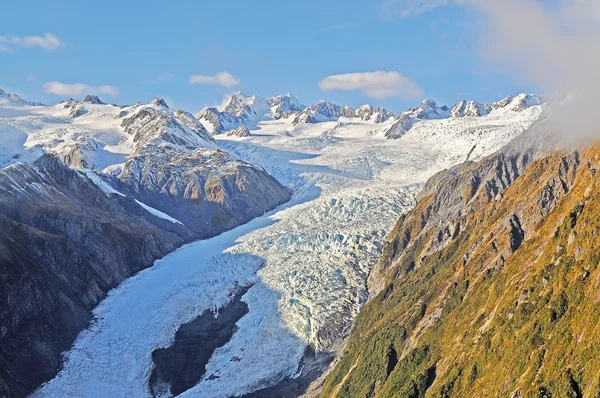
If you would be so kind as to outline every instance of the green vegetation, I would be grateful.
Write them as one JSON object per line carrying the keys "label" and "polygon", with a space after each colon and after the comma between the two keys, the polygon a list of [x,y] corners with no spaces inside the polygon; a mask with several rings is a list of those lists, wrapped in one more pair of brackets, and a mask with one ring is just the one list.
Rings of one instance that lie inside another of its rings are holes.
{"label": "green vegetation", "polygon": [[[471,201],[474,205],[460,218],[461,231],[445,245],[433,251],[428,246],[439,233],[435,228],[424,228],[413,244],[407,246],[399,262],[392,265],[395,271],[386,288],[366,305],[358,318],[343,356],[326,381],[322,391],[324,397],[600,397],[600,197],[595,167],[600,149],[594,148],[583,152],[579,168],[565,170],[565,154],[555,154],[535,162],[504,193],[501,200],[495,200],[481,190]],[[514,226],[509,221],[517,212],[523,225],[527,225],[525,242],[513,252],[510,233]],[[430,211],[431,198],[424,198],[413,211],[413,216]],[[419,217],[406,217],[392,233],[402,237],[410,221]],[[553,197],[558,198],[553,206],[545,208],[540,205],[551,187]]]}

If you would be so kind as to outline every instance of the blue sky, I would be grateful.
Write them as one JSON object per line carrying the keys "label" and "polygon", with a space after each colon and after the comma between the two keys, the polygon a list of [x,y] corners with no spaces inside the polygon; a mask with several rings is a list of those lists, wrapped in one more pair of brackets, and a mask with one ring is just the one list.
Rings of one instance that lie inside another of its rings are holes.
{"label": "blue sky", "polygon": [[[515,78],[509,69],[487,63],[482,55],[481,26],[478,16],[470,10],[453,5],[433,6],[448,3],[444,0],[381,0],[229,1],[121,1],[105,0],[101,2],[43,1],[32,0],[25,2],[12,2],[3,5],[3,21],[0,31],[0,87],[32,100],[54,103],[68,96],[51,94],[46,83],[83,84],[78,92],[97,91],[107,101],[125,104],[150,101],[154,96],[164,97],[173,107],[196,111],[207,105],[219,104],[228,93],[239,90],[245,93],[267,96],[291,92],[307,105],[323,98],[339,103],[355,106],[365,103],[385,106],[394,111],[400,111],[419,102],[424,96],[449,105],[463,98],[487,102],[522,91],[534,92],[537,88]],[[318,83],[330,75],[393,70],[417,86],[421,91],[408,93],[400,85],[397,92],[374,96],[362,90],[323,90]],[[206,84],[190,84],[190,75],[210,76],[225,71],[235,77],[228,79],[200,79]],[[432,4],[432,9],[422,13],[416,8],[421,4]]]}

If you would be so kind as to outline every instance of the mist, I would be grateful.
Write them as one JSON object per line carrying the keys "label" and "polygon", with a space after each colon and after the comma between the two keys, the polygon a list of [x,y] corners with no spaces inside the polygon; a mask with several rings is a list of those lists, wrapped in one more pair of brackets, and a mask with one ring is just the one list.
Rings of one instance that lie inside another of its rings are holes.
{"label": "mist", "polygon": [[565,139],[600,138],[600,113],[597,109],[597,101],[600,91],[600,80],[598,76],[600,69],[600,3],[596,0],[458,0],[459,3],[474,9],[481,15],[483,31],[482,52],[489,61],[502,65],[514,77],[538,85],[549,104],[548,125]]}

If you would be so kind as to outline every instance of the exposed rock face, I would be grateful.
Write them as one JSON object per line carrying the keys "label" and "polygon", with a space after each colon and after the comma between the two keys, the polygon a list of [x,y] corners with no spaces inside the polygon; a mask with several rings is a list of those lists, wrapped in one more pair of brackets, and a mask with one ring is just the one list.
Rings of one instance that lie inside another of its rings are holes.
{"label": "exposed rock face", "polygon": [[204,237],[212,236],[238,225],[242,224],[289,200],[290,192],[264,170],[235,158],[222,150],[200,149],[181,152],[169,146],[151,147],[143,149],[129,157],[119,178],[123,191],[160,210],[181,221]]}
{"label": "exposed rock face", "polygon": [[597,193],[600,146],[576,151],[561,151],[545,154],[532,150],[523,152],[505,151],[477,163],[469,163],[435,176],[422,192],[418,205],[398,222],[387,243],[378,268],[369,281],[374,295],[359,316],[342,359],[326,381],[322,396],[375,396],[379,397],[412,396],[596,396],[600,391],[598,362],[588,359],[600,352],[597,306],[600,301],[598,257],[600,253],[598,215],[600,211],[600,197]]}
{"label": "exposed rock face", "polygon": [[133,199],[115,195],[109,197],[87,178],[78,172],[67,168],[54,158],[44,156],[35,165],[17,164],[0,169],[0,304],[0,396],[21,397],[29,393],[42,382],[54,376],[61,366],[61,352],[69,348],[79,332],[86,327],[91,318],[91,311],[110,289],[136,272],[151,265],[153,261],[198,236],[189,229],[153,216],[135,203]]}
{"label": "exposed rock face", "polygon": [[356,117],[362,120],[368,121],[370,120],[376,123],[382,123],[388,120],[393,117],[393,113],[382,107],[374,108],[371,104],[367,104],[361,106],[355,110],[355,117]]}
{"label": "exposed rock face", "polygon": [[342,117],[350,118],[354,116],[355,110],[348,106],[337,105],[325,100],[321,100],[315,105],[308,106],[305,110],[294,119],[294,124],[303,123],[316,123],[333,120]]}
{"label": "exposed rock face", "polygon": [[168,108],[168,106],[166,102],[161,98],[156,97],[151,101],[151,105],[153,105],[159,107],[163,107]]}
{"label": "exposed rock face", "polygon": [[43,106],[42,102],[34,102],[23,100],[19,95],[5,92],[4,90],[0,89],[0,106],[5,105],[9,105],[14,106],[14,105],[37,106]]}
{"label": "exposed rock face", "polygon": [[230,303],[219,309],[218,313],[208,310],[194,320],[181,326],[176,334],[174,344],[170,347],[163,349],[158,349],[153,352],[152,356],[155,367],[150,379],[150,388],[154,396],[163,396],[169,393],[176,396],[191,388],[201,380],[205,373],[205,368],[214,351],[228,342],[237,330],[236,322],[248,312],[248,305],[240,299],[250,287],[244,287],[233,293],[233,297]]}
{"label": "exposed rock face", "polygon": [[227,133],[227,136],[248,137],[252,135],[251,134],[247,127],[243,125],[241,125],[241,126],[235,129],[231,130]]}
{"label": "exposed rock face", "polygon": [[105,103],[101,101],[99,97],[95,95],[86,95],[86,96],[83,100],[84,103],[88,103],[100,105],[104,105]]}
{"label": "exposed rock face", "polygon": [[400,138],[406,134],[410,129],[413,125],[413,121],[406,115],[400,115],[397,121],[392,124],[385,133],[385,137],[389,139],[396,139]]}
{"label": "exposed rock face", "polygon": [[493,109],[491,105],[483,104],[479,103],[475,101],[471,101],[461,100],[452,108],[451,113],[453,117],[475,117],[484,116],[489,113]]}
{"label": "exposed rock face", "polygon": [[220,134],[226,131],[230,128],[238,126],[244,122],[243,119],[233,116],[227,113],[221,112],[218,109],[213,107],[209,107],[202,110],[197,116],[197,118],[210,133],[215,134]]}
{"label": "exposed rock face", "polygon": [[448,107],[444,105],[445,106],[439,107],[435,101],[431,99],[426,99],[417,107],[408,109],[404,114],[417,119],[422,119],[427,120],[444,118],[448,117],[449,113]]}
{"label": "exposed rock face", "polygon": [[204,147],[215,148],[214,141],[212,137],[196,119],[191,114],[181,111],[161,110],[145,106],[139,106],[122,119],[121,126],[127,134],[132,135],[136,150],[149,145],[167,143],[184,148],[193,148]]}
{"label": "exposed rock face", "polygon": [[267,102],[271,109],[272,118],[277,119],[286,118],[298,113],[305,109],[305,106],[300,103],[292,94],[288,93],[288,94],[267,98]]}

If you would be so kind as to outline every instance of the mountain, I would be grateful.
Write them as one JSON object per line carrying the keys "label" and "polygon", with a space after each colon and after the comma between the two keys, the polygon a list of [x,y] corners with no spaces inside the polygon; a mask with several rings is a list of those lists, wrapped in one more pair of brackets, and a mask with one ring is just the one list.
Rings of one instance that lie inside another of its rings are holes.
{"label": "mountain", "polygon": [[227,136],[247,137],[251,136],[251,134],[247,127],[243,125],[242,125],[238,127],[238,128],[230,130],[227,134]]}
{"label": "mountain", "polygon": [[406,111],[401,113],[412,118],[417,119],[429,120],[436,119],[440,119],[449,117],[449,110],[447,106],[438,106],[434,100],[430,99],[426,99],[417,107],[411,108]]}
{"label": "mountain", "polygon": [[261,167],[245,162],[218,148],[212,137],[191,113],[170,109],[164,100],[156,98],[149,103],[121,106],[107,104],[91,94],[82,101],[69,99],[52,106],[34,106],[13,96],[0,109],[0,237],[0,340],[0,396],[25,396],[42,383],[55,375],[62,365],[61,353],[69,348],[81,330],[87,327],[92,318],[91,310],[119,283],[185,243],[214,236],[245,223],[289,200],[292,193]]}
{"label": "mountain", "polygon": [[462,100],[455,104],[451,110],[452,117],[478,117],[487,115],[493,109],[491,105],[484,104],[474,101],[470,101]]}
{"label": "mountain", "polygon": [[418,107],[411,108],[406,111],[400,113],[394,117],[395,122],[387,129],[385,136],[389,139],[398,139],[404,135],[418,123],[424,121],[447,120],[466,118],[486,117],[493,112],[499,113],[508,112],[522,112],[530,108],[544,106],[543,98],[525,93],[514,96],[507,97],[502,100],[488,104],[484,104],[471,100],[462,100],[457,102],[451,109],[444,105],[440,107],[434,100],[428,99],[424,100]]}
{"label": "mountain", "polygon": [[286,118],[305,109],[305,106],[300,103],[297,98],[292,95],[293,94],[288,93],[288,94],[267,98],[267,102],[270,107],[272,118],[277,119]]}
{"label": "mountain", "polygon": [[226,131],[234,129],[238,127],[242,124],[252,126],[256,125],[259,121],[285,118],[300,111],[304,108],[295,97],[289,94],[272,97],[266,99],[256,95],[248,96],[240,92],[235,92],[228,100],[221,109],[214,107],[209,107],[202,110],[197,116],[198,120],[203,124],[205,128],[213,134],[220,134]]}
{"label": "mountain", "polygon": [[367,104],[355,109],[351,107],[339,105],[323,100],[314,105],[304,106],[290,93],[265,99],[258,96],[248,96],[236,91],[220,110],[215,107],[207,107],[196,115],[198,119],[208,131],[214,134],[220,134],[243,125],[254,127],[259,121],[274,120],[293,118],[292,124],[307,123],[316,123],[336,120],[342,117],[347,118],[356,118],[363,121],[372,121],[376,123],[382,123],[393,117],[393,113],[381,107],[375,108],[371,105]]}
{"label": "mountain", "polygon": [[393,113],[384,108],[380,107],[374,108],[371,104],[366,104],[357,108],[354,113],[354,117],[358,118],[364,121],[372,121],[376,123],[382,123],[392,118],[393,117]]}
{"label": "mountain", "polygon": [[21,106],[40,106],[44,105],[40,102],[32,102],[24,100],[17,94],[12,94],[8,93],[1,89],[0,90],[0,106],[16,106],[14,105]]}
{"label": "mountain", "polygon": [[600,269],[598,265],[598,243],[600,197],[597,192],[600,149],[598,145],[580,149],[552,149],[545,138],[530,135],[521,138],[500,152],[477,163],[467,162],[432,177],[421,192],[417,206],[400,218],[385,244],[382,256],[369,278],[370,300],[358,317],[342,358],[325,382],[321,396],[368,396],[387,397],[410,396],[505,396],[509,397],[542,396],[597,396],[600,392],[597,361],[592,360],[600,350],[598,330],[598,313]]}

